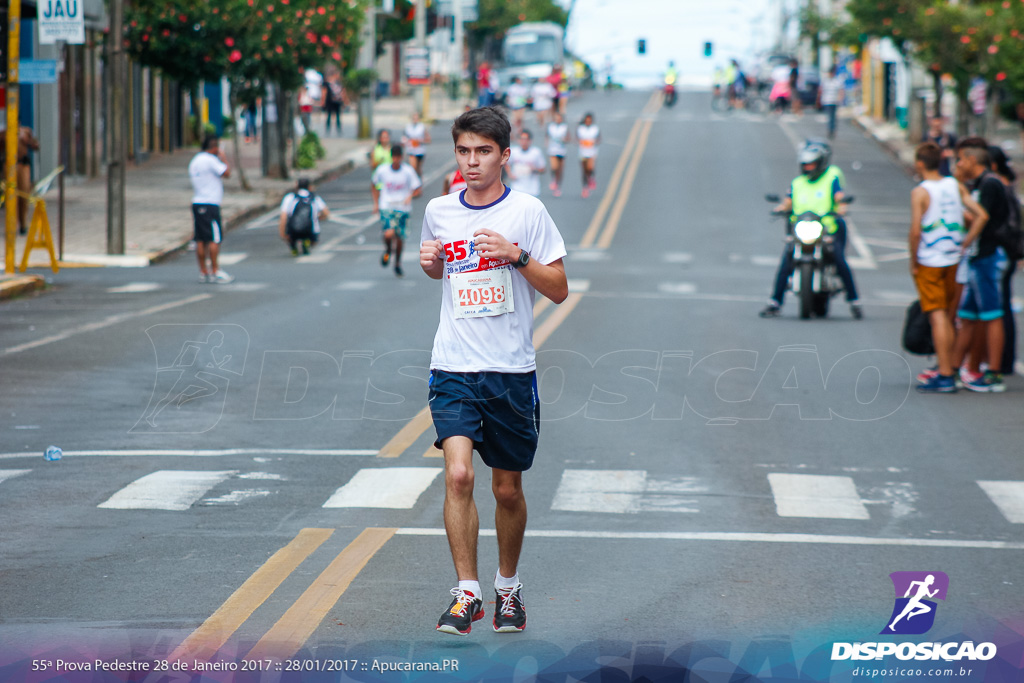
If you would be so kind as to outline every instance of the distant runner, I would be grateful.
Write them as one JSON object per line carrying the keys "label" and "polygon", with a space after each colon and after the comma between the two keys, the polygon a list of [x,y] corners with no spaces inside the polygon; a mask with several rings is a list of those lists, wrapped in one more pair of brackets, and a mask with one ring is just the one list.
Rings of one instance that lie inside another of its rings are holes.
{"label": "distant runner", "polygon": [[564,122],[561,112],[553,113],[554,120],[547,127],[548,152],[553,176],[550,188],[555,197],[561,196],[561,189],[565,158],[570,137],[568,124]]}
{"label": "distant runner", "polygon": [[594,122],[594,118],[591,113],[587,113],[576,131],[576,136],[579,143],[579,154],[581,161],[583,186],[581,196],[587,198],[591,190],[596,189],[595,170],[596,160],[598,153],[598,147],[600,143],[600,129]]}

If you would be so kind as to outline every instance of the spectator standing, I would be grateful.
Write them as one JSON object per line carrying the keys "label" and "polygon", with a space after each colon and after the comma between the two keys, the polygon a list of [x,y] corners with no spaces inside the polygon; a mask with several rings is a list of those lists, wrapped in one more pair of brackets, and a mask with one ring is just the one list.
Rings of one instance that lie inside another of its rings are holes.
{"label": "spectator standing", "polygon": [[952,167],[955,162],[955,149],[957,145],[957,138],[953,133],[946,131],[946,120],[942,115],[936,114],[929,119],[929,128],[923,141],[936,143],[942,152],[942,158],[939,173],[944,176],[952,176]]}
{"label": "spectator standing", "polygon": [[337,136],[341,136],[342,132],[341,115],[343,109],[347,103],[346,101],[347,97],[341,81],[340,74],[334,73],[328,79],[324,88],[324,109],[326,116],[325,135],[330,135],[332,115],[334,117]]}
{"label": "spectator standing", "polygon": [[802,115],[802,103],[799,90],[799,65],[797,59],[793,58],[790,62],[790,67],[788,80],[791,94],[793,110],[794,114]]}
{"label": "spectator standing", "polygon": [[200,152],[190,162],[188,170],[194,192],[192,207],[194,222],[194,237],[200,274],[199,282],[227,284],[235,279],[218,267],[219,248],[224,236],[220,211],[224,190],[223,179],[230,176],[230,168],[224,153],[220,150],[218,137],[212,135],[205,138]]}
{"label": "spectator standing", "polygon": [[837,74],[837,69],[834,64],[829,70],[828,74],[820,84],[818,96],[818,103],[824,111],[827,117],[827,133],[830,140],[835,138],[837,118],[837,110],[843,99],[843,81]]}
{"label": "spectator standing", "polygon": [[[1004,342],[1000,373],[1004,375],[1014,375],[1016,359],[1016,331],[1014,314],[1012,308],[1012,280],[1020,261],[1008,254],[1007,266],[1001,280],[1001,292],[1003,316]],[[1017,176],[1002,148],[998,146],[990,146],[989,150],[992,162],[992,171],[1004,184],[1008,202],[1008,223],[1017,230],[1021,230],[1021,207],[1020,200],[1014,189]]]}

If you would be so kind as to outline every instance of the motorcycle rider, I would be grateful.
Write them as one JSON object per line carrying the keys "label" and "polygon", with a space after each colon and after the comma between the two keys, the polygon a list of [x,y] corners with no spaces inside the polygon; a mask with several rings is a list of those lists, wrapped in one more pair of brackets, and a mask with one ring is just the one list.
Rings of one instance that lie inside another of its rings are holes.
{"label": "motorcycle rider", "polygon": [[669,61],[664,77],[664,86],[663,91],[665,95],[666,103],[669,107],[674,104],[676,95],[675,91],[675,87],[678,77],[678,72],[673,61]]}
{"label": "motorcycle rider", "polygon": [[[839,168],[830,164],[831,150],[827,143],[809,139],[797,155],[802,173],[792,181],[789,195],[773,210],[790,215],[790,231],[795,218],[806,211],[823,216],[822,223],[832,243],[832,254],[837,272],[843,283],[852,316],[859,321],[863,316],[851,270],[845,258],[846,224],[842,217],[846,210],[846,204],[841,203],[844,196],[844,176]],[[787,242],[775,280],[774,290],[767,306],[759,315],[766,318],[779,316],[790,277],[794,271],[793,245]]]}

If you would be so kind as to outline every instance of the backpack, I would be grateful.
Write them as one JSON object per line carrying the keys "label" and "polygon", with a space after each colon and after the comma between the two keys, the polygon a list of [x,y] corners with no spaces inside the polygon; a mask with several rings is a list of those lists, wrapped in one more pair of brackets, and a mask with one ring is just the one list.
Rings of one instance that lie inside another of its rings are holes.
{"label": "backpack", "polygon": [[309,193],[304,195],[296,195],[296,203],[290,215],[287,220],[286,228],[288,233],[297,237],[311,237],[313,233],[314,220],[313,211],[314,194]]}
{"label": "backpack", "polygon": [[915,300],[908,308],[906,314],[902,342],[904,349],[912,354],[921,355],[934,355],[934,349],[929,316],[921,311],[920,300]]}

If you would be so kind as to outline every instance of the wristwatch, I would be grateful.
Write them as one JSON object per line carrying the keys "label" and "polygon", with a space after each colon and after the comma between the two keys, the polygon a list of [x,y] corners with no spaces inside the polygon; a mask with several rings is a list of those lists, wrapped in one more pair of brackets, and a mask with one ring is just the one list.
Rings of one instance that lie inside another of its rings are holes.
{"label": "wristwatch", "polygon": [[530,255],[526,250],[521,250],[521,253],[518,259],[512,264],[514,268],[518,269],[525,267],[529,263],[530,259]]}

